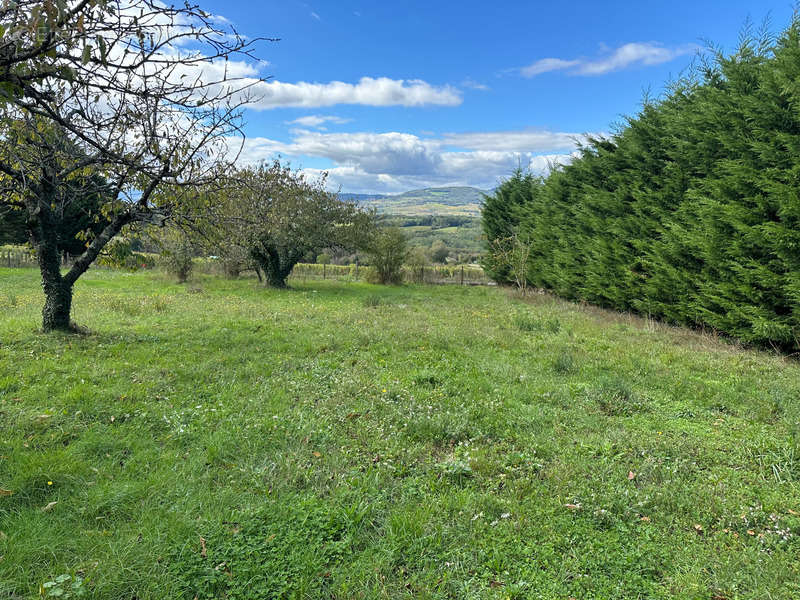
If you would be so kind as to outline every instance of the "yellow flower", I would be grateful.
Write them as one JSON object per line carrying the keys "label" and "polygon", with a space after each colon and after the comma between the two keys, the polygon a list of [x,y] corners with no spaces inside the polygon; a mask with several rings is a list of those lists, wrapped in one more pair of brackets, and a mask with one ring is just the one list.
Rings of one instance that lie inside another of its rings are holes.
{"label": "yellow flower", "polygon": [[388,391],[385,389],[386,388],[382,389],[382,393],[386,393]]}
{"label": "yellow flower", "polygon": [[48,481],[47,484],[49,486],[53,485],[53,482],[52,481]]}

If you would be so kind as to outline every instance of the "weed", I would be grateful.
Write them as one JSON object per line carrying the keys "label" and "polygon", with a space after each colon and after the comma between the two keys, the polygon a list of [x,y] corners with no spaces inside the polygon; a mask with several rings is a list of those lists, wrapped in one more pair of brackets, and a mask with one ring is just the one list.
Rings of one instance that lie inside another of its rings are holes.
{"label": "weed", "polygon": [[376,308],[384,303],[382,297],[376,294],[371,294],[364,297],[363,302],[364,306],[368,308]]}
{"label": "weed", "polygon": [[576,362],[572,353],[568,352],[561,352],[556,358],[553,363],[553,369],[557,374],[564,375],[572,373],[576,370]]}
{"label": "weed", "polygon": [[515,316],[513,323],[518,330],[525,332],[540,332],[554,334],[559,332],[561,328],[560,321],[554,317],[546,317],[538,318],[525,314]]}
{"label": "weed", "polygon": [[635,392],[625,380],[618,378],[610,378],[599,385],[589,390],[588,394],[590,399],[596,402],[601,411],[608,416],[629,416],[648,409],[648,403],[646,398]]}

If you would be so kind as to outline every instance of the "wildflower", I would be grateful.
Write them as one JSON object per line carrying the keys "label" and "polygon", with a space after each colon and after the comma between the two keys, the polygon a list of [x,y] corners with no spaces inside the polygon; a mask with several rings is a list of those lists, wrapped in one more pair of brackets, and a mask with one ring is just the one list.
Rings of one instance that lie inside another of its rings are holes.
{"label": "wildflower", "polygon": [[48,481],[47,484],[48,486],[52,486],[53,484],[53,482],[52,481]]}

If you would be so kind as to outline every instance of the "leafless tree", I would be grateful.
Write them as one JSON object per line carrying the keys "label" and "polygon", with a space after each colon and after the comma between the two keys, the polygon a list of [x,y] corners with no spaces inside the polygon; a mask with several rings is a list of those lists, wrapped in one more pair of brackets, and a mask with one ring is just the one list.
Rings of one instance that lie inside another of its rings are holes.
{"label": "leafless tree", "polygon": [[[23,1],[2,3],[0,25],[13,33],[14,44],[2,37],[0,66],[0,208],[24,210],[31,241],[36,250],[46,299],[43,314],[43,330],[69,329],[73,286],[112,238],[129,224],[163,222],[195,197],[194,190],[236,160],[237,148],[231,148],[231,140],[242,140],[242,110],[251,100],[250,88],[257,82],[251,62],[255,40],[245,39],[221,20],[188,3],[176,8],[154,0]],[[109,199],[102,211],[108,225],[88,242],[86,249],[62,275],[55,224],[74,195],[74,180],[86,181],[86,173],[98,176]]]}

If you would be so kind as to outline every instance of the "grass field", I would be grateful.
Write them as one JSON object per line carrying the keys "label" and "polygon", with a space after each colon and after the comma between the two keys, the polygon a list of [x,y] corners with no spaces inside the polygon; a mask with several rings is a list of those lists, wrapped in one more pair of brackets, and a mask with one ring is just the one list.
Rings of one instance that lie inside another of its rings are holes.
{"label": "grass field", "polygon": [[38,333],[42,296],[36,271],[0,269],[0,598],[79,597],[134,600],[174,598],[576,598],[790,599],[800,597],[800,366],[776,355],[740,349],[703,335],[538,296],[522,301],[499,288],[387,287],[314,281],[280,293],[258,288],[253,280],[229,281],[202,276],[186,286],[173,285],[157,274],[90,271],[77,285],[73,317],[91,332],[70,336]]}

